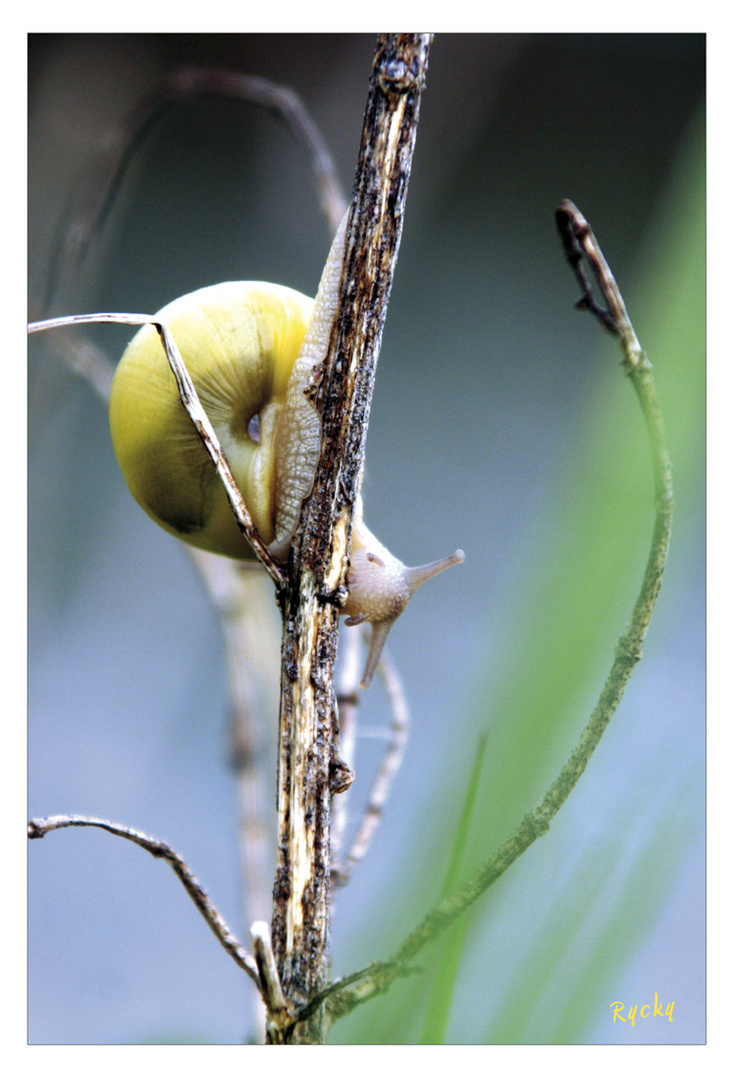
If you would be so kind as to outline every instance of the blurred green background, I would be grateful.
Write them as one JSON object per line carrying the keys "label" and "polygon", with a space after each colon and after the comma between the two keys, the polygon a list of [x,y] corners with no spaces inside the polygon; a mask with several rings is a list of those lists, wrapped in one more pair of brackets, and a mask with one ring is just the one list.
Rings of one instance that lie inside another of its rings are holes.
{"label": "blurred green background", "polygon": [[[573,305],[578,293],[555,234],[553,208],[569,196],[588,218],[621,285],[634,326],[653,363],[673,460],[676,509],[669,567],[641,663],[584,777],[551,827],[449,936],[420,958],[421,972],[333,1028],[333,1042],[692,1043],[704,1041],[704,294],[705,270],[704,35],[438,35],[432,47],[403,237],[372,407],[364,495],[368,525],[402,560],[416,564],[464,547],[467,563],[422,589],[390,637],[414,716],[407,758],[373,847],[336,903],[331,936],[336,976],[386,957],[440,895],[481,735],[486,741],[462,872],[469,873],[504,839],[556,775],[593,707],[641,580],[652,523],[650,472],[641,413],[620,368],[617,344]],[[226,676],[219,628],[187,555],[134,505],[116,468],[102,405],[41,340],[30,351],[29,668],[29,811],[33,816],[70,812],[110,817],[165,839],[185,855],[237,933],[241,934],[234,786],[227,762]],[[256,106],[206,99],[173,107],[142,143],[107,221],[81,269],[55,280],[54,311],[151,310],[197,286],[234,278],[274,280],[313,294],[330,240],[302,152],[280,121]],[[170,871],[123,842],[73,829],[30,847],[29,1039],[33,1043],[175,1041],[239,1042],[248,1035],[249,984],[216,943]],[[351,189],[374,41],[369,35],[50,35],[30,38],[30,300],[33,308],[48,288],[55,233],[72,197],[99,166],[105,133],[162,74],[181,64],[224,64],[283,82],[301,93],[333,152],[345,190]],[[388,704],[378,685],[364,697],[351,827],[380,757]],[[610,1003],[652,1004],[655,993],[674,1015],[613,1024]],[[130,335],[124,328],[100,327],[93,338],[116,356]]]}

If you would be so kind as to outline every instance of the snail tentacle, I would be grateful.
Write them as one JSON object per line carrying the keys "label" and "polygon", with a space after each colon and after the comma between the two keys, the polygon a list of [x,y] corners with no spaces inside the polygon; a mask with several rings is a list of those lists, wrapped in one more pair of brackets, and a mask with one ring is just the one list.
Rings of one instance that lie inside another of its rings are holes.
{"label": "snail tentacle", "polygon": [[357,625],[365,620],[371,624],[371,635],[365,669],[360,685],[365,689],[370,685],[389,632],[397,618],[406,607],[416,589],[426,581],[452,566],[464,562],[464,551],[458,550],[446,558],[419,567],[408,567],[390,553],[373,535],[362,520],[360,499],[353,529],[350,565],[347,575],[348,597],[343,610],[350,625]]}

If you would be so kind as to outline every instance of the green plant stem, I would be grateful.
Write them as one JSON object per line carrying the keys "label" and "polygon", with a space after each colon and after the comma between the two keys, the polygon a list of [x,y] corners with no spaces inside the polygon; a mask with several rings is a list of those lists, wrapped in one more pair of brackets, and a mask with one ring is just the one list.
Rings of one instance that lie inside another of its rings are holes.
{"label": "green plant stem", "polygon": [[[662,417],[650,364],[637,339],[617,285],[587,222],[573,204],[565,200],[555,213],[567,256],[582,287],[583,295],[577,306],[591,311],[621,343],[623,368],[633,383],[647,427],[653,471],[655,515],[650,549],[641,587],[627,627],[618,642],[610,672],[590,718],[566,764],[535,808],[525,816],[511,836],[461,888],[453,892],[424,917],[387,962],[379,962],[332,986],[325,1004],[333,1020],[350,1013],[356,1006],[387,990],[396,978],[409,974],[410,961],[427,945],[457,921],[539,836],[544,835],[583,773],[621,699],[635,664],[641,659],[642,646],[659,592],[668,554],[673,506],[671,464],[667,451]],[[602,308],[594,299],[586,274],[585,259],[595,276],[608,308]]]}
{"label": "green plant stem", "polygon": [[[466,930],[466,921],[458,921],[444,940],[441,953],[428,1002],[420,1041],[425,1044],[442,1043],[449,1023],[454,996],[454,989],[461,963]],[[470,827],[478,793],[482,766],[488,733],[484,732],[480,737],[459,821],[450,862],[442,890],[443,895],[450,894],[459,884],[468,842]]]}

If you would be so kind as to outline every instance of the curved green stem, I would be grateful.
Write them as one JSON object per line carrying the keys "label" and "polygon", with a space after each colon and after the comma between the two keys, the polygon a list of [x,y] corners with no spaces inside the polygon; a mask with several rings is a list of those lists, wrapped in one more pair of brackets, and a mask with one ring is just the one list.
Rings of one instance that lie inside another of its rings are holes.
{"label": "curved green stem", "polygon": [[[538,837],[544,835],[583,773],[621,699],[633,669],[642,656],[642,645],[659,592],[669,545],[673,504],[671,471],[660,408],[652,376],[652,367],[637,339],[616,282],[587,222],[573,204],[565,200],[555,212],[566,254],[584,292],[577,306],[591,311],[619,340],[623,351],[623,366],[633,383],[647,426],[652,463],[656,513],[649,555],[640,590],[625,631],[619,639],[611,668],[597,703],[571,755],[536,807],[524,817],[517,828],[492,856],[463,886],[449,895],[424,917],[387,962],[379,962],[333,985],[320,999],[328,995],[326,1006],[332,1020],[350,1013],[356,1006],[387,990],[396,978],[410,974],[409,963],[430,942],[454,923]],[[585,268],[585,261],[591,267],[607,306],[603,308],[593,297]]]}

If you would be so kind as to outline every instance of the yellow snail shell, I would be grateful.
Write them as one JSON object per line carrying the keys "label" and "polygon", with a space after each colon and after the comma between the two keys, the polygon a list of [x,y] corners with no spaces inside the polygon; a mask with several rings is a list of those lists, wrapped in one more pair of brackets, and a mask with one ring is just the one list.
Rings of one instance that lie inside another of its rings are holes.
{"label": "yellow snail shell", "polygon": [[[336,311],[344,237],[343,222],[331,250],[315,302],[290,288],[261,282],[229,282],[198,290],[167,305],[157,315],[174,338],[260,536],[276,557],[286,558],[303,501],[310,493],[320,450],[321,432],[319,414],[304,392],[314,368],[325,356]],[[149,324],[139,331],[127,347],[114,376],[110,400],[110,422],[114,450],[131,494],[159,525],[193,546],[234,558],[253,559],[254,553],[239,530],[217,472],[183,406],[157,330]],[[343,610],[349,623],[371,622],[373,632],[362,686],[370,684],[388,631],[420,583],[464,558],[461,552],[422,568],[407,568],[381,545],[364,525],[360,498],[355,510],[347,585],[349,594]]]}

